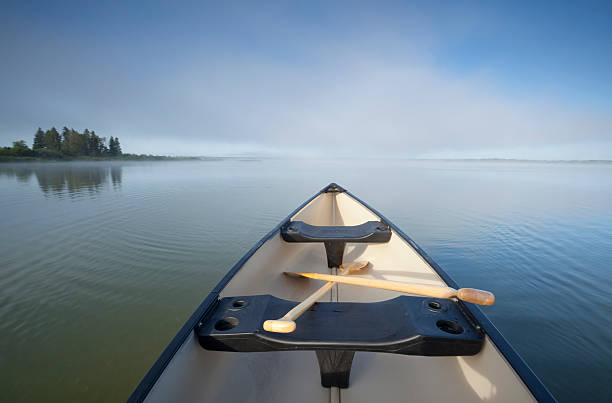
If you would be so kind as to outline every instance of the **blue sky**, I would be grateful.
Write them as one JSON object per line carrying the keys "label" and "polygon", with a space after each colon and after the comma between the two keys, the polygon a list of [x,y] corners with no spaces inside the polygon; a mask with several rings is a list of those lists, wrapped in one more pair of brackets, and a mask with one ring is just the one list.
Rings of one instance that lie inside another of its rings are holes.
{"label": "blue sky", "polygon": [[612,159],[612,2],[440,2],[404,3],[303,2],[299,4],[241,2],[212,3],[134,2],[22,2],[4,2],[0,16],[0,145],[23,138],[30,142],[36,127],[67,126],[81,130],[88,126],[104,136],[120,136],[124,150],[131,152],[185,154],[267,154],[321,155],[367,153],[373,156],[423,157],[573,159]]}

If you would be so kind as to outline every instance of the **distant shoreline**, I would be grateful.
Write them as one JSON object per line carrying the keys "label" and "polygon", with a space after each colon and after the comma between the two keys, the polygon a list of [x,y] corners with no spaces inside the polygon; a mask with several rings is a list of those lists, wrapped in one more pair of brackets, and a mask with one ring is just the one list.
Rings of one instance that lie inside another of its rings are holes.
{"label": "distant shoreline", "polygon": [[203,157],[177,157],[169,156],[147,155],[136,155],[125,154],[115,157],[86,157],[82,156],[74,157],[52,158],[46,158],[30,156],[0,156],[0,163],[5,162],[64,162],[87,161],[169,161],[176,160],[174,161],[187,160],[203,160]]}
{"label": "distant shoreline", "polygon": [[[109,157],[101,156],[97,157],[83,156],[65,156],[61,158],[47,158],[32,156],[0,156],[0,163],[17,162],[78,162],[127,161],[210,161],[233,160],[251,161],[284,159],[283,157],[275,156],[242,156],[238,155],[218,156],[177,156],[122,154],[121,156]],[[526,163],[549,164],[555,163],[572,164],[612,164],[612,160],[547,160],[500,158],[414,158],[391,157],[381,158],[373,157],[367,158],[363,160],[374,160],[429,162],[454,162],[509,163]],[[337,156],[335,157],[304,157],[296,159],[312,160],[327,160],[331,159],[338,160],[347,160],[352,158]]]}
{"label": "distant shoreline", "polygon": [[531,159],[509,158],[409,158],[405,160],[422,161],[438,161],[459,162],[463,161],[468,162],[519,162],[542,163],[612,163],[612,160],[590,159],[568,159],[570,160],[562,159]]}

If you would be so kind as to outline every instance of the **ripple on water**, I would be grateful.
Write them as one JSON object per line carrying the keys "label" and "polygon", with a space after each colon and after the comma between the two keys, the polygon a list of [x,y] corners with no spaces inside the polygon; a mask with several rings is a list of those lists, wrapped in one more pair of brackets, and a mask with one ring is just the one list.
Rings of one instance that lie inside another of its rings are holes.
{"label": "ripple on water", "polygon": [[4,378],[6,400],[123,400],[173,335],[214,284],[262,236],[299,203],[331,179],[342,183],[381,211],[418,242],[461,285],[489,289],[496,293],[497,302],[485,312],[561,401],[607,399],[607,374],[611,372],[612,282],[608,266],[612,260],[612,169],[605,167],[576,168],[572,165],[417,162],[413,161],[320,161],[316,163],[264,160],[255,164],[222,160],[203,163],[157,164],[79,164],[0,168],[0,249],[0,331],[3,337],[0,354],[12,369]]}

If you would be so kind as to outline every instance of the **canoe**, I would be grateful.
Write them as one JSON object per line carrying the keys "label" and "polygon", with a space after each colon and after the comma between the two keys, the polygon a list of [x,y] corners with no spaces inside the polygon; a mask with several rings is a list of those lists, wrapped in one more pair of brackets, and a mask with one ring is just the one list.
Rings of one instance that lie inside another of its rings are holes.
{"label": "canoe", "polygon": [[548,390],[476,305],[453,298],[438,298],[341,283],[330,283],[328,291],[295,321],[295,331],[288,333],[269,332],[263,329],[263,321],[278,319],[325,285],[324,281],[288,276],[282,272],[341,274],[338,267],[347,262],[368,261],[367,269],[351,275],[360,278],[458,288],[450,276],[411,239],[382,215],[341,186],[332,183],[307,200],[255,245],[225,276],[208,295],[170,343],[130,396],[129,401],[168,402],[201,401],[222,402],[315,402],[476,401],[555,401]]}

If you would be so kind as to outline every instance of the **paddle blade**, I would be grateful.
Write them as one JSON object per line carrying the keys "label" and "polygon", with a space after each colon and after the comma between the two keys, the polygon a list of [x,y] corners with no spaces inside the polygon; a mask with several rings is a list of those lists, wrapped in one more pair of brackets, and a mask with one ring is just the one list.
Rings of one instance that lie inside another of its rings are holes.
{"label": "paddle blade", "polygon": [[366,269],[368,267],[369,263],[368,261],[355,261],[351,262],[347,262],[343,263],[340,267],[340,270],[345,271],[346,274],[348,274]]}
{"label": "paddle blade", "polygon": [[457,291],[457,298],[467,302],[469,302],[481,305],[493,305],[495,301],[495,296],[490,292],[476,289],[468,288],[462,288]]}
{"label": "paddle blade", "polygon": [[266,320],[263,325],[264,330],[271,332],[282,333],[289,333],[293,332],[296,328],[296,323],[291,320],[279,319],[281,320]]}

